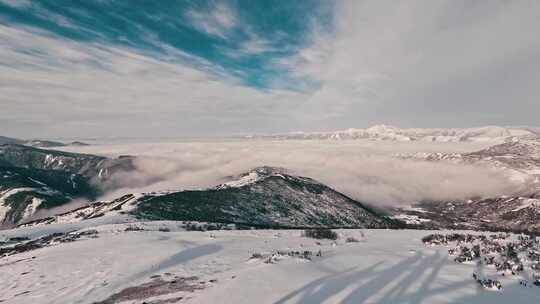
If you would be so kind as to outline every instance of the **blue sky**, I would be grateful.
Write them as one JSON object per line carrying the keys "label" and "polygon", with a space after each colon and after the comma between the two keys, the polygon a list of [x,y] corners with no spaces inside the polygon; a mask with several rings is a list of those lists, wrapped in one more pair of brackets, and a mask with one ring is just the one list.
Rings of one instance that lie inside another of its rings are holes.
{"label": "blue sky", "polygon": [[[300,49],[310,43],[309,31],[314,23],[322,24],[327,30],[331,30],[333,13],[331,3],[316,0],[302,1],[210,1],[176,0],[146,1],[139,0],[93,1],[51,0],[31,1],[11,0],[0,2],[0,16],[3,24],[18,27],[34,27],[60,39],[130,48],[147,56],[173,63],[187,65],[219,75],[223,73],[239,79],[243,84],[261,89],[270,89],[278,82],[292,90],[298,87],[287,84],[289,75],[286,67],[274,63],[279,60],[293,55]],[[185,52],[185,56],[170,52],[171,50]]]}
{"label": "blue sky", "polygon": [[102,0],[69,1],[57,0],[0,0],[0,127],[6,135],[27,137],[190,136],[278,132],[363,127],[379,123],[425,127],[538,124],[540,65],[540,39],[535,29],[540,27],[540,5],[535,1],[334,1],[191,1],[169,0],[154,1]]}

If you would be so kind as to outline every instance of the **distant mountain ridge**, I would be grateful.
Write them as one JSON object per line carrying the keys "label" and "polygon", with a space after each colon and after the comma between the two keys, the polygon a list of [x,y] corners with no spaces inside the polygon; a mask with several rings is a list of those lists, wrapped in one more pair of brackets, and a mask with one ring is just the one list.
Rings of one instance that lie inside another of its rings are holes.
{"label": "distant mountain ridge", "polygon": [[280,134],[252,136],[248,138],[276,139],[285,140],[289,139],[304,140],[314,139],[327,140],[347,140],[362,139],[377,140],[400,141],[422,141],[445,142],[487,141],[507,141],[521,139],[534,139],[540,137],[540,133],[533,128],[523,127],[508,127],[490,126],[474,128],[401,128],[385,125],[377,125],[366,129],[356,129],[352,128],[345,130],[322,132],[295,132]]}
{"label": "distant mountain ridge", "polygon": [[463,201],[437,202],[421,202],[413,205],[412,208],[398,209],[394,218],[399,219],[425,229],[465,229],[522,232],[529,232],[540,234],[540,195],[532,195],[528,197],[517,196],[474,199]]}
{"label": "distant mountain ridge", "polygon": [[259,227],[286,228],[312,227],[381,228],[395,228],[402,227],[401,223],[388,217],[310,178],[293,175],[280,168],[258,167],[229,182],[210,189],[159,193],[149,193],[138,195],[127,195],[109,202],[100,202],[57,216],[35,222],[35,224],[63,223],[123,213],[129,214],[139,219],[156,220],[195,221],[224,223]]}
{"label": "distant mountain ridge", "polygon": [[7,144],[15,144],[28,146],[32,147],[49,148],[55,147],[74,146],[84,146],[89,144],[82,142],[78,141],[74,141],[69,143],[57,142],[59,141],[42,140],[36,139],[28,140],[12,138],[10,137],[0,136],[0,145]]}
{"label": "distant mountain ridge", "polygon": [[440,161],[456,163],[479,165],[500,169],[508,173],[512,179],[527,185],[529,192],[535,192],[540,191],[540,140],[517,140],[495,145],[489,147],[478,151],[466,153],[451,153],[437,152],[406,154],[400,154],[394,155],[399,158],[419,160],[436,162]]}

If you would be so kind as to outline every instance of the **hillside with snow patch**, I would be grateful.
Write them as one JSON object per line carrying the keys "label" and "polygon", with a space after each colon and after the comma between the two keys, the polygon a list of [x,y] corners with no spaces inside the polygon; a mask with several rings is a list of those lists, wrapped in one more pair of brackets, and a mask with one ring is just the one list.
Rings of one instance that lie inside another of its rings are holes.
{"label": "hillside with snow patch", "polygon": [[158,193],[146,193],[138,196],[128,195],[109,202],[97,202],[70,212],[34,222],[28,225],[35,225],[76,221],[105,216],[110,216],[120,212],[130,214],[139,219],[158,220],[194,221],[225,223],[248,226],[284,228],[309,227],[361,227],[378,228],[401,227],[399,222],[388,218],[382,214],[310,178],[292,175],[282,168],[259,167],[228,182],[211,189]]}

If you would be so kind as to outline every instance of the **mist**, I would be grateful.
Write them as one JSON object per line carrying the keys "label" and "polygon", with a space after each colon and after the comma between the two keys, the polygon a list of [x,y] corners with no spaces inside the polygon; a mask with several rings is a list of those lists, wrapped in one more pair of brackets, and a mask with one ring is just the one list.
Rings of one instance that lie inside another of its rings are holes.
{"label": "mist", "polygon": [[127,154],[137,156],[136,163],[137,171],[115,175],[116,183],[126,186],[109,193],[100,199],[112,199],[126,193],[176,190],[201,189],[215,186],[229,180],[233,176],[262,165],[283,167],[295,174],[313,178],[357,200],[379,207],[402,206],[424,200],[449,200],[496,196],[514,193],[519,185],[511,181],[505,172],[480,166],[398,159],[394,155],[401,153],[430,152],[464,152],[473,151],[486,147],[486,143],[408,143],[361,141],[241,141],[192,142],[101,145],[82,147],[73,147],[64,149],[75,152],[98,154],[113,157]]}

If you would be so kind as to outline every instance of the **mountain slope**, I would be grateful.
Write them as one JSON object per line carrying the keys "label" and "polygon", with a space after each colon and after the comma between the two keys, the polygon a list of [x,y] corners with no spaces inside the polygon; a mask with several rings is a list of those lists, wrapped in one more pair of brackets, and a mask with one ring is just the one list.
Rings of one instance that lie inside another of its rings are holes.
{"label": "mountain slope", "polygon": [[431,229],[465,229],[540,233],[540,199],[529,197],[500,197],[498,198],[488,198],[466,201],[444,202],[424,202],[416,204],[412,208],[404,209],[398,209],[396,218],[407,221],[411,224],[417,224],[419,227]]}
{"label": "mountain slope", "polygon": [[0,145],[0,164],[8,165],[14,167],[18,167],[34,169],[64,171],[84,176],[93,179],[105,179],[115,173],[122,170],[127,171],[134,169],[132,157],[123,157],[116,159],[111,159],[106,157],[86,154],[71,153],[61,151],[40,149],[21,145]]}
{"label": "mountain slope", "polygon": [[462,163],[485,166],[499,169],[509,174],[511,178],[520,182],[522,186],[516,193],[501,197],[474,198],[464,201],[438,202],[421,202],[413,204],[410,208],[403,208],[395,210],[395,217],[423,227],[432,228],[448,228],[494,230],[529,231],[540,233],[540,140],[519,140],[492,146],[482,150],[469,153],[421,153],[410,155],[398,155],[399,158],[425,160],[425,161]]}
{"label": "mountain slope", "polygon": [[23,140],[18,139],[9,137],[1,136],[0,137],[0,145],[9,144],[24,144],[25,141]]}
{"label": "mountain slope", "polygon": [[430,161],[443,161],[486,166],[506,171],[514,180],[521,182],[526,185],[530,192],[540,191],[540,140],[518,140],[504,143],[492,146],[475,152],[467,153],[448,153],[440,152],[408,154],[400,154],[395,156],[404,159],[412,159]]}
{"label": "mountain slope", "polygon": [[71,201],[75,198],[84,198],[90,200],[95,199],[99,191],[95,186],[90,183],[89,179],[83,176],[62,171],[32,169],[12,167],[0,167],[0,227],[19,223],[29,219],[38,211],[54,208],[67,203]]}
{"label": "mountain slope", "polygon": [[84,219],[109,215],[121,210],[141,219],[154,220],[200,221],[208,222],[231,223],[250,226],[287,228],[308,227],[363,227],[376,228],[399,227],[399,223],[384,216],[356,201],[312,179],[292,175],[281,169],[266,167],[260,167],[239,177],[235,180],[212,189],[203,190],[145,194],[137,198],[129,195],[110,202],[102,202],[42,221],[36,223],[50,223]]}
{"label": "mountain slope", "polygon": [[86,200],[93,200],[108,187],[108,180],[115,172],[134,170],[132,158],[110,159],[99,156],[70,153],[40,149],[19,145],[0,145],[0,227],[4,228],[30,220],[39,210],[45,210],[64,205],[78,198]]}

